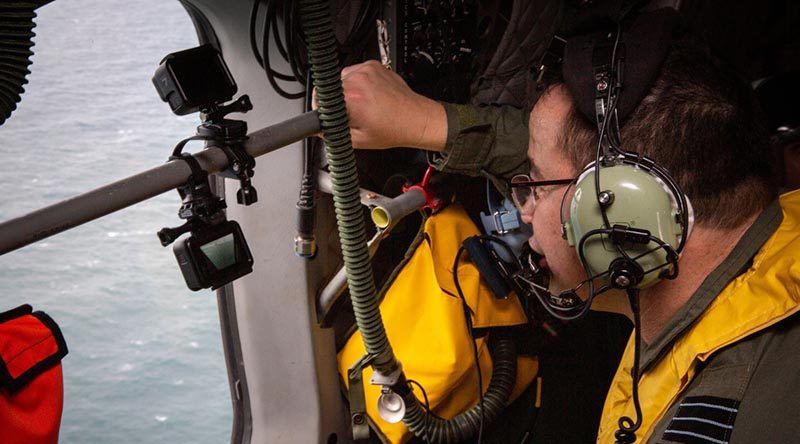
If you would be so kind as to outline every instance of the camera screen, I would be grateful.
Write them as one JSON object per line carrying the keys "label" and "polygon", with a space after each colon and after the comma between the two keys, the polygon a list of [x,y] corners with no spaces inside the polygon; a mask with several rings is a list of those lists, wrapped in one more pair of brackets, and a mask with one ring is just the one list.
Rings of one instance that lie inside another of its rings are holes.
{"label": "camera screen", "polygon": [[200,249],[203,253],[210,261],[217,270],[221,270],[236,264],[236,246],[233,233],[230,233],[224,236],[200,246]]}
{"label": "camera screen", "polygon": [[204,226],[199,230],[192,231],[192,235],[178,239],[174,245],[173,250],[188,287],[195,291],[205,288],[217,289],[252,271],[253,259],[243,234],[238,224],[234,221],[226,221],[218,225],[212,226]]}

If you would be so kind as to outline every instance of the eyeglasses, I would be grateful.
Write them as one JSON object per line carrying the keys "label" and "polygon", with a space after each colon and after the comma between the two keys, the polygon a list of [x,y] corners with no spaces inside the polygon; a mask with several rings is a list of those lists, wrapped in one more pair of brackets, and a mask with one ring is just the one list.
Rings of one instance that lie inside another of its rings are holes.
{"label": "eyeglasses", "polygon": [[576,179],[565,179],[538,181],[533,181],[527,174],[521,174],[513,177],[509,184],[511,190],[512,198],[518,210],[522,212],[524,207],[529,204],[535,205],[537,199],[541,198],[541,194],[542,190],[537,188],[548,186],[559,186],[568,185],[574,183]]}

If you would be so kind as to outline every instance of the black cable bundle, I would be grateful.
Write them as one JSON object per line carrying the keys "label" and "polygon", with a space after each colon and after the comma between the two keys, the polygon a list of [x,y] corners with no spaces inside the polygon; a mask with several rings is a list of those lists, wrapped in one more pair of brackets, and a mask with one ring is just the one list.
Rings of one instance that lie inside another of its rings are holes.
{"label": "black cable bundle", "polygon": [[[305,97],[306,93],[304,90],[293,92],[280,85],[279,81],[304,85],[308,76],[307,46],[302,36],[297,1],[254,0],[250,18],[250,38],[251,48],[255,58],[264,69],[268,80],[273,89],[284,98],[292,100]],[[364,0],[356,15],[352,26],[343,42],[337,42],[340,63],[344,66],[363,60],[363,55],[370,41],[369,37],[370,33],[375,33],[375,21],[378,16],[380,2],[376,0]],[[285,73],[274,68],[269,52],[271,38],[284,61],[288,66],[291,72]],[[260,36],[260,50],[257,28],[259,21],[262,25]]]}

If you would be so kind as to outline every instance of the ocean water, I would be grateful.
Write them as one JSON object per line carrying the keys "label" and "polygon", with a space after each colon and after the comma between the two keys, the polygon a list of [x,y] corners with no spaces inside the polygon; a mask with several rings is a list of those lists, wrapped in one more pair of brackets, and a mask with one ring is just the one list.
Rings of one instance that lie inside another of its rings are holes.
{"label": "ocean water", "polygon": [[[60,442],[65,444],[96,443],[222,443],[230,441],[231,407],[214,294],[210,291],[190,292],[185,285],[170,248],[160,246],[155,233],[163,226],[177,226],[178,192],[171,192],[0,257],[0,312],[27,302],[51,315],[61,326],[70,351],[64,361],[65,401]],[[194,133],[197,116],[175,117],[159,98],[149,79],[165,54],[198,45],[191,21],[177,0],[58,0],[38,10],[32,73],[18,109],[0,129],[0,220],[5,220],[163,163],[177,141]]]}

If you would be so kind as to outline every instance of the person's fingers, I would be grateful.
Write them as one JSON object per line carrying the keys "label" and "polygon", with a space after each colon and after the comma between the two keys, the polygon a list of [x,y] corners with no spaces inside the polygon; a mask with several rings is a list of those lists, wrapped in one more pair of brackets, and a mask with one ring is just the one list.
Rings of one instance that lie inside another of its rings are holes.
{"label": "person's fingers", "polygon": [[351,66],[347,66],[342,69],[341,74],[342,79],[344,79],[355,69],[357,65],[349,65]]}
{"label": "person's fingers", "polygon": [[317,90],[315,86],[312,90],[312,101],[311,99],[312,110],[316,110],[320,107],[317,101]]}
{"label": "person's fingers", "polygon": [[345,67],[341,70],[341,75],[343,79],[350,76],[352,73],[371,69],[369,62],[365,62]]}

